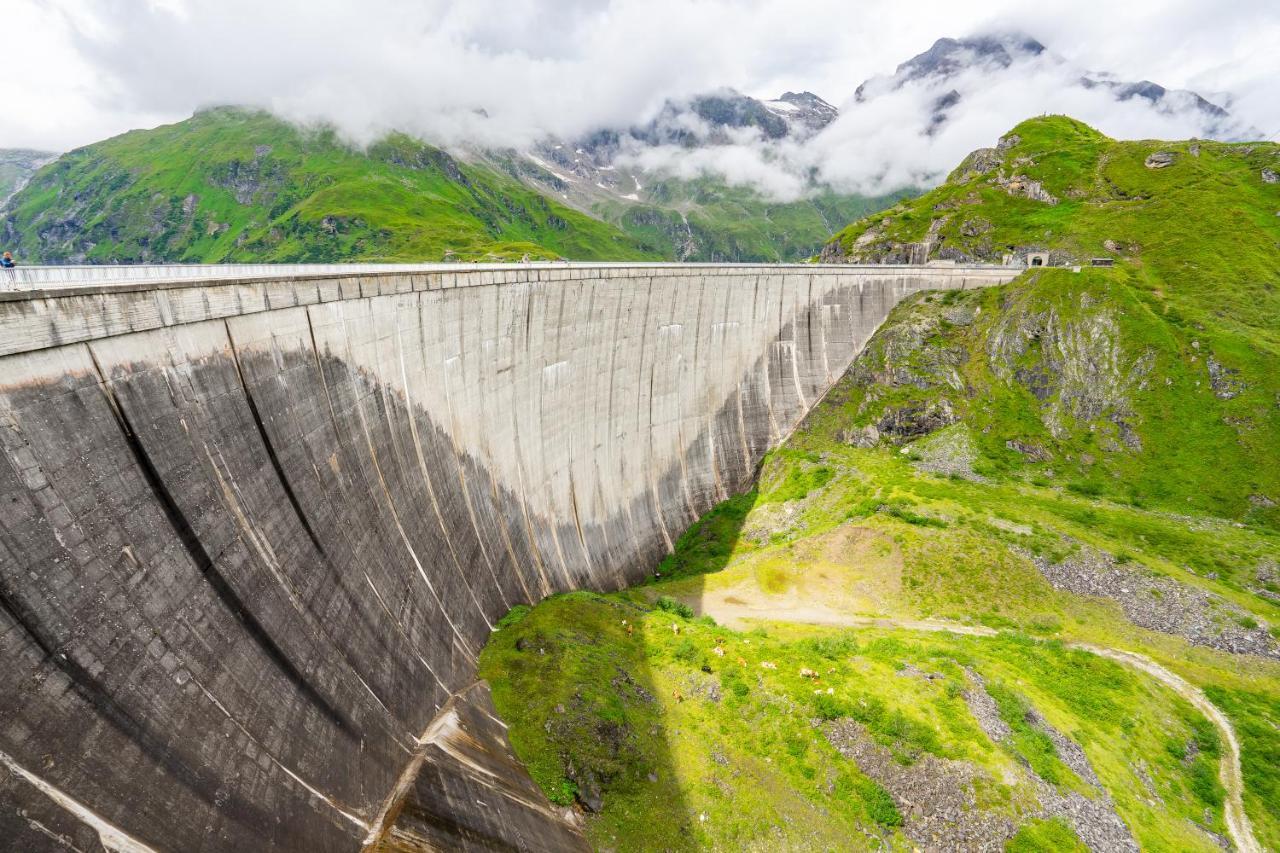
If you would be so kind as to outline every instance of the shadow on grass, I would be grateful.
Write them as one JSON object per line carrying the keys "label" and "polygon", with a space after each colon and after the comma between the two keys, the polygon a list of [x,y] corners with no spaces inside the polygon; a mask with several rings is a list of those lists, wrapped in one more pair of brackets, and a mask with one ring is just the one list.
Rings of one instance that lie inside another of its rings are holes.
{"label": "shadow on grass", "polygon": [[[670,643],[658,642],[655,631],[667,632],[673,619],[656,618],[648,584],[618,595],[575,592],[549,598],[533,608],[518,606],[500,622],[481,655],[479,676],[489,682],[498,714],[508,723],[511,745],[537,784],[555,805],[575,808],[586,818],[589,841],[597,848],[634,849],[641,839],[644,849],[680,850],[697,848],[699,816],[691,811],[681,787],[680,758],[671,751],[670,721],[664,708],[672,693],[691,689],[655,679],[654,667],[661,666],[673,652]],[[718,505],[691,526],[678,540],[674,551],[657,567],[655,580],[685,579],[700,588],[700,577],[727,566],[757,494],[754,490]],[[657,610],[676,605],[670,598]]]}

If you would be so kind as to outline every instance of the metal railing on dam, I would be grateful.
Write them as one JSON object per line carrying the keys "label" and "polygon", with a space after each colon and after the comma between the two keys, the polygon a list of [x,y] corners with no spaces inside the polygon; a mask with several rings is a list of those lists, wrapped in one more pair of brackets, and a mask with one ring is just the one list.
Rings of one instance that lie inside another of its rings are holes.
{"label": "metal railing on dam", "polygon": [[512,606],[572,588],[615,589],[643,579],[686,527],[720,500],[750,487],[762,454],[782,440],[845,370],[895,304],[919,290],[979,287],[1007,282],[1020,271],[1012,268],[725,265],[524,264],[487,267],[299,267],[167,272],[114,281],[48,280],[0,296],[0,802],[0,837],[22,850],[60,849],[58,837],[82,849],[350,851],[377,844],[398,802],[419,819],[400,833],[437,848],[502,846],[560,850],[584,845],[512,762],[474,663],[494,623]]}

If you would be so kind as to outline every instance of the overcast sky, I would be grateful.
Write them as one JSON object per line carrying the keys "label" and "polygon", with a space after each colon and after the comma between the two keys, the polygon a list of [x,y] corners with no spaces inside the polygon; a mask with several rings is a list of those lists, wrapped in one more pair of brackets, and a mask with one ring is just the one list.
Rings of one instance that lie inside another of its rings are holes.
{"label": "overcast sky", "polygon": [[[1269,134],[1280,130],[1280,3],[1275,0],[985,0],[979,3],[935,0],[349,0],[0,0],[5,85],[0,147],[30,147],[62,151],[134,128],[180,120],[200,106],[220,103],[259,104],[291,118],[334,120],[357,142],[396,127],[445,144],[460,137],[519,145],[545,132],[569,136],[603,125],[626,126],[656,111],[664,99],[727,86],[761,97],[807,88],[838,105],[849,99],[860,81],[887,72],[937,39],[999,29],[1025,31],[1080,67],[1197,91],[1221,103],[1228,99],[1234,115]],[[490,119],[476,121],[481,107]]]}

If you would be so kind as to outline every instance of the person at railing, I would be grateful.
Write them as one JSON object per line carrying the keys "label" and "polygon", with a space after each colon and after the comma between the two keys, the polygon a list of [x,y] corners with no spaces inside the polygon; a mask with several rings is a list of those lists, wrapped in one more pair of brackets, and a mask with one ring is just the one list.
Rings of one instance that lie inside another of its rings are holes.
{"label": "person at railing", "polygon": [[15,262],[10,251],[5,251],[1,257],[0,255],[0,267],[12,269],[16,266]]}

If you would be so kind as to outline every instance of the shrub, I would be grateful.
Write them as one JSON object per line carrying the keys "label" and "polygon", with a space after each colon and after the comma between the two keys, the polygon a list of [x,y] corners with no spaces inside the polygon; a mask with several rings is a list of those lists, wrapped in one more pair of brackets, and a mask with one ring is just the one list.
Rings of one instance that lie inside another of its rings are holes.
{"label": "shrub", "polygon": [[500,630],[512,627],[520,622],[531,612],[532,608],[528,605],[517,605],[507,612],[495,625],[495,630]]}
{"label": "shrub", "polygon": [[695,662],[700,654],[697,646],[690,638],[683,638],[677,645],[673,653],[675,658],[683,662],[691,664]]}
{"label": "shrub", "polygon": [[737,668],[724,671],[721,676],[721,685],[733,695],[739,699],[745,698],[749,694],[750,689],[747,683],[742,679],[740,671],[736,669]]}
{"label": "shrub", "polygon": [[903,822],[902,816],[888,791],[872,779],[865,779],[859,787],[859,794],[867,810],[868,816],[874,821],[883,825],[892,827],[901,826]]}
{"label": "shrub", "polygon": [[811,652],[827,660],[837,660],[857,654],[858,646],[856,639],[851,636],[831,636],[827,637],[806,638],[796,644],[799,649],[806,652]]}
{"label": "shrub", "polygon": [[849,707],[844,701],[832,695],[824,693],[819,693],[814,696],[814,708],[816,716],[823,721],[830,721],[844,717],[851,716]]}
{"label": "shrub", "polygon": [[686,619],[690,619],[694,617],[694,611],[690,606],[669,596],[661,596],[655,602],[655,607],[659,610],[666,612],[675,614]]}
{"label": "shrub", "polygon": [[1225,791],[1218,778],[1217,769],[1217,761],[1201,756],[1194,761],[1189,770],[1191,792],[1201,801],[1214,808],[1220,807],[1224,801]]}
{"label": "shrub", "polygon": [[578,790],[577,784],[566,778],[562,778],[548,790],[548,797],[554,804],[562,806],[570,806],[574,804]]}
{"label": "shrub", "polygon": [[912,525],[942,528],[949,527],[946,521],[916,513],[904,506],[897,504],[883,506],[881,511],[886,514]]}

